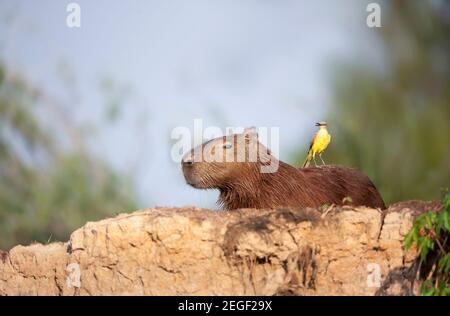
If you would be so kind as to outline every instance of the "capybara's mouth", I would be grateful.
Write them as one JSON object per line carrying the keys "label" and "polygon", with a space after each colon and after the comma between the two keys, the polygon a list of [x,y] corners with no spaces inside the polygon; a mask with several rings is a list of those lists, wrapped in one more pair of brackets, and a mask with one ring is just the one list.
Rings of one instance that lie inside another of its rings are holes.
{"label": "capybara's mouth", "polygon": [[182,170],[183,172],[184,177],[187,184],[195,188],[198,188],[198,180],[194,173],[192,166],[183,166]]}
{"label": "capybara's mouth", "polygon": [[203,188],[201,184],[201,182],[195,180],[187,177],[185,176],[186,183],[191,186],[195,188],[201,189],[202,188]]}
{"label": "capybara's mouth", "polygon": [[185,175],[185,180],[187,184],[191,186],[196,187],[196,182],[191,179]]}
{"label": "capybara's mouth", "polygon": [[208,188],[202,180],[202,179],[199,175],[192,171],[187,171],[183,170],[184,172],[184,176],[186,183],[194,188],[199,189],[204,189]]}

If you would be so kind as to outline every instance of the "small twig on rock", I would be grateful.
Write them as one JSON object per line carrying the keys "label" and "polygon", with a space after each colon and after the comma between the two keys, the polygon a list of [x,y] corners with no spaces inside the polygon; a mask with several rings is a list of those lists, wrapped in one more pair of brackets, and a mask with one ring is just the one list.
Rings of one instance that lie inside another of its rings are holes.
{"label": "small twig on rock", "polygon": [[336,206],[335,204],[331,204],[321,216],[322,219],[325,218],[328,213]]}

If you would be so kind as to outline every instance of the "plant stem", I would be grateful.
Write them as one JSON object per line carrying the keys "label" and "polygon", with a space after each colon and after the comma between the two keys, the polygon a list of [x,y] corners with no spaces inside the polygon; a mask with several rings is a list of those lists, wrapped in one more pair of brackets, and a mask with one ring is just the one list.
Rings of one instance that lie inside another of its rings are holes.
{"label": "plant stem", "polygon": [[444,256],[447,254],[443,247],[438,238],[436,238],[436,242],[438,245],[441,251]]}

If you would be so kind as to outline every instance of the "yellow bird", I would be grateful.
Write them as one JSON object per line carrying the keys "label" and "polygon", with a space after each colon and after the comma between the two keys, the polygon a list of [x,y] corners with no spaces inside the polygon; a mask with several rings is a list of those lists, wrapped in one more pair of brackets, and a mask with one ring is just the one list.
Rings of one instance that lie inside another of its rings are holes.
{"label": "yellow bird", "polygon": [[317,166],[315,159],[315,155],[319,155],[319,157],[322,161],[323,165],[326,165],[321,156],[321,155],[325,150],[329,144],[331,140],[331,136],[328,132],[327,127],[327,123],[322,121],[317,123],[316,122],[316,126],[319,126],[319,131],[315,135],[310,145],[306,159],[302,167],[304,168],[309,166],[311,160],[315,160],[314,161],[315,166]]}

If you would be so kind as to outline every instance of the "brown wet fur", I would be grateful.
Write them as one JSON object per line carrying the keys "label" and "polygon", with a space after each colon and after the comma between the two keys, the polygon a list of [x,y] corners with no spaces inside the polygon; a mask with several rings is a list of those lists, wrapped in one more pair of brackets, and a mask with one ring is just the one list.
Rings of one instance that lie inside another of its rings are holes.
{"label": "brown wet fur", "polygon": [[[184,175],[188,184],[200,189],[218,189],[220,193],[218,203],[228,210],[243,208],[271,208],[294,207],[317,207],[327,204],[343,205],[344,204],[361,205],[375,208],[386,209],[385,204],[377,189],[368,177],[355,169],[334,165],[306,168],[297,168],[281,161],[276,160],[264,146],[256,141],[257,146],[263,149],[259,155],[263,155],[277,161],[280,165],[275,173],[260,173],[260,166],[264,163],[258,158],[258,162],[209,162],[201,161],[188,165],[182,163]],[[220,148],[223,141],[230,141],[230,136],[213,140]],[[250,146],[246,135],[246,147]],[[349,196],[352,203],[345,202]],[[232,136],[242,137],[243,134],[237,134]],[[194,148],[189,154],[195,155]]]}
{"label": "brown wet fur", "polygon": [[281,161],[278,171],[274,173],[261,173],[247,169],[238,171],[242,178],[220,190],[219,203],[223,205],[225,209],[252,208],[306,207],[317,207],[327,204],[343,205],[343,199],[349,196],[352,200],[352,205],[362,205],[375,208],[385,209],[385,204],[376,188],[369,178],[357,170],[340,166],[325,166],[314,168],[308,168],[298,169]]}

